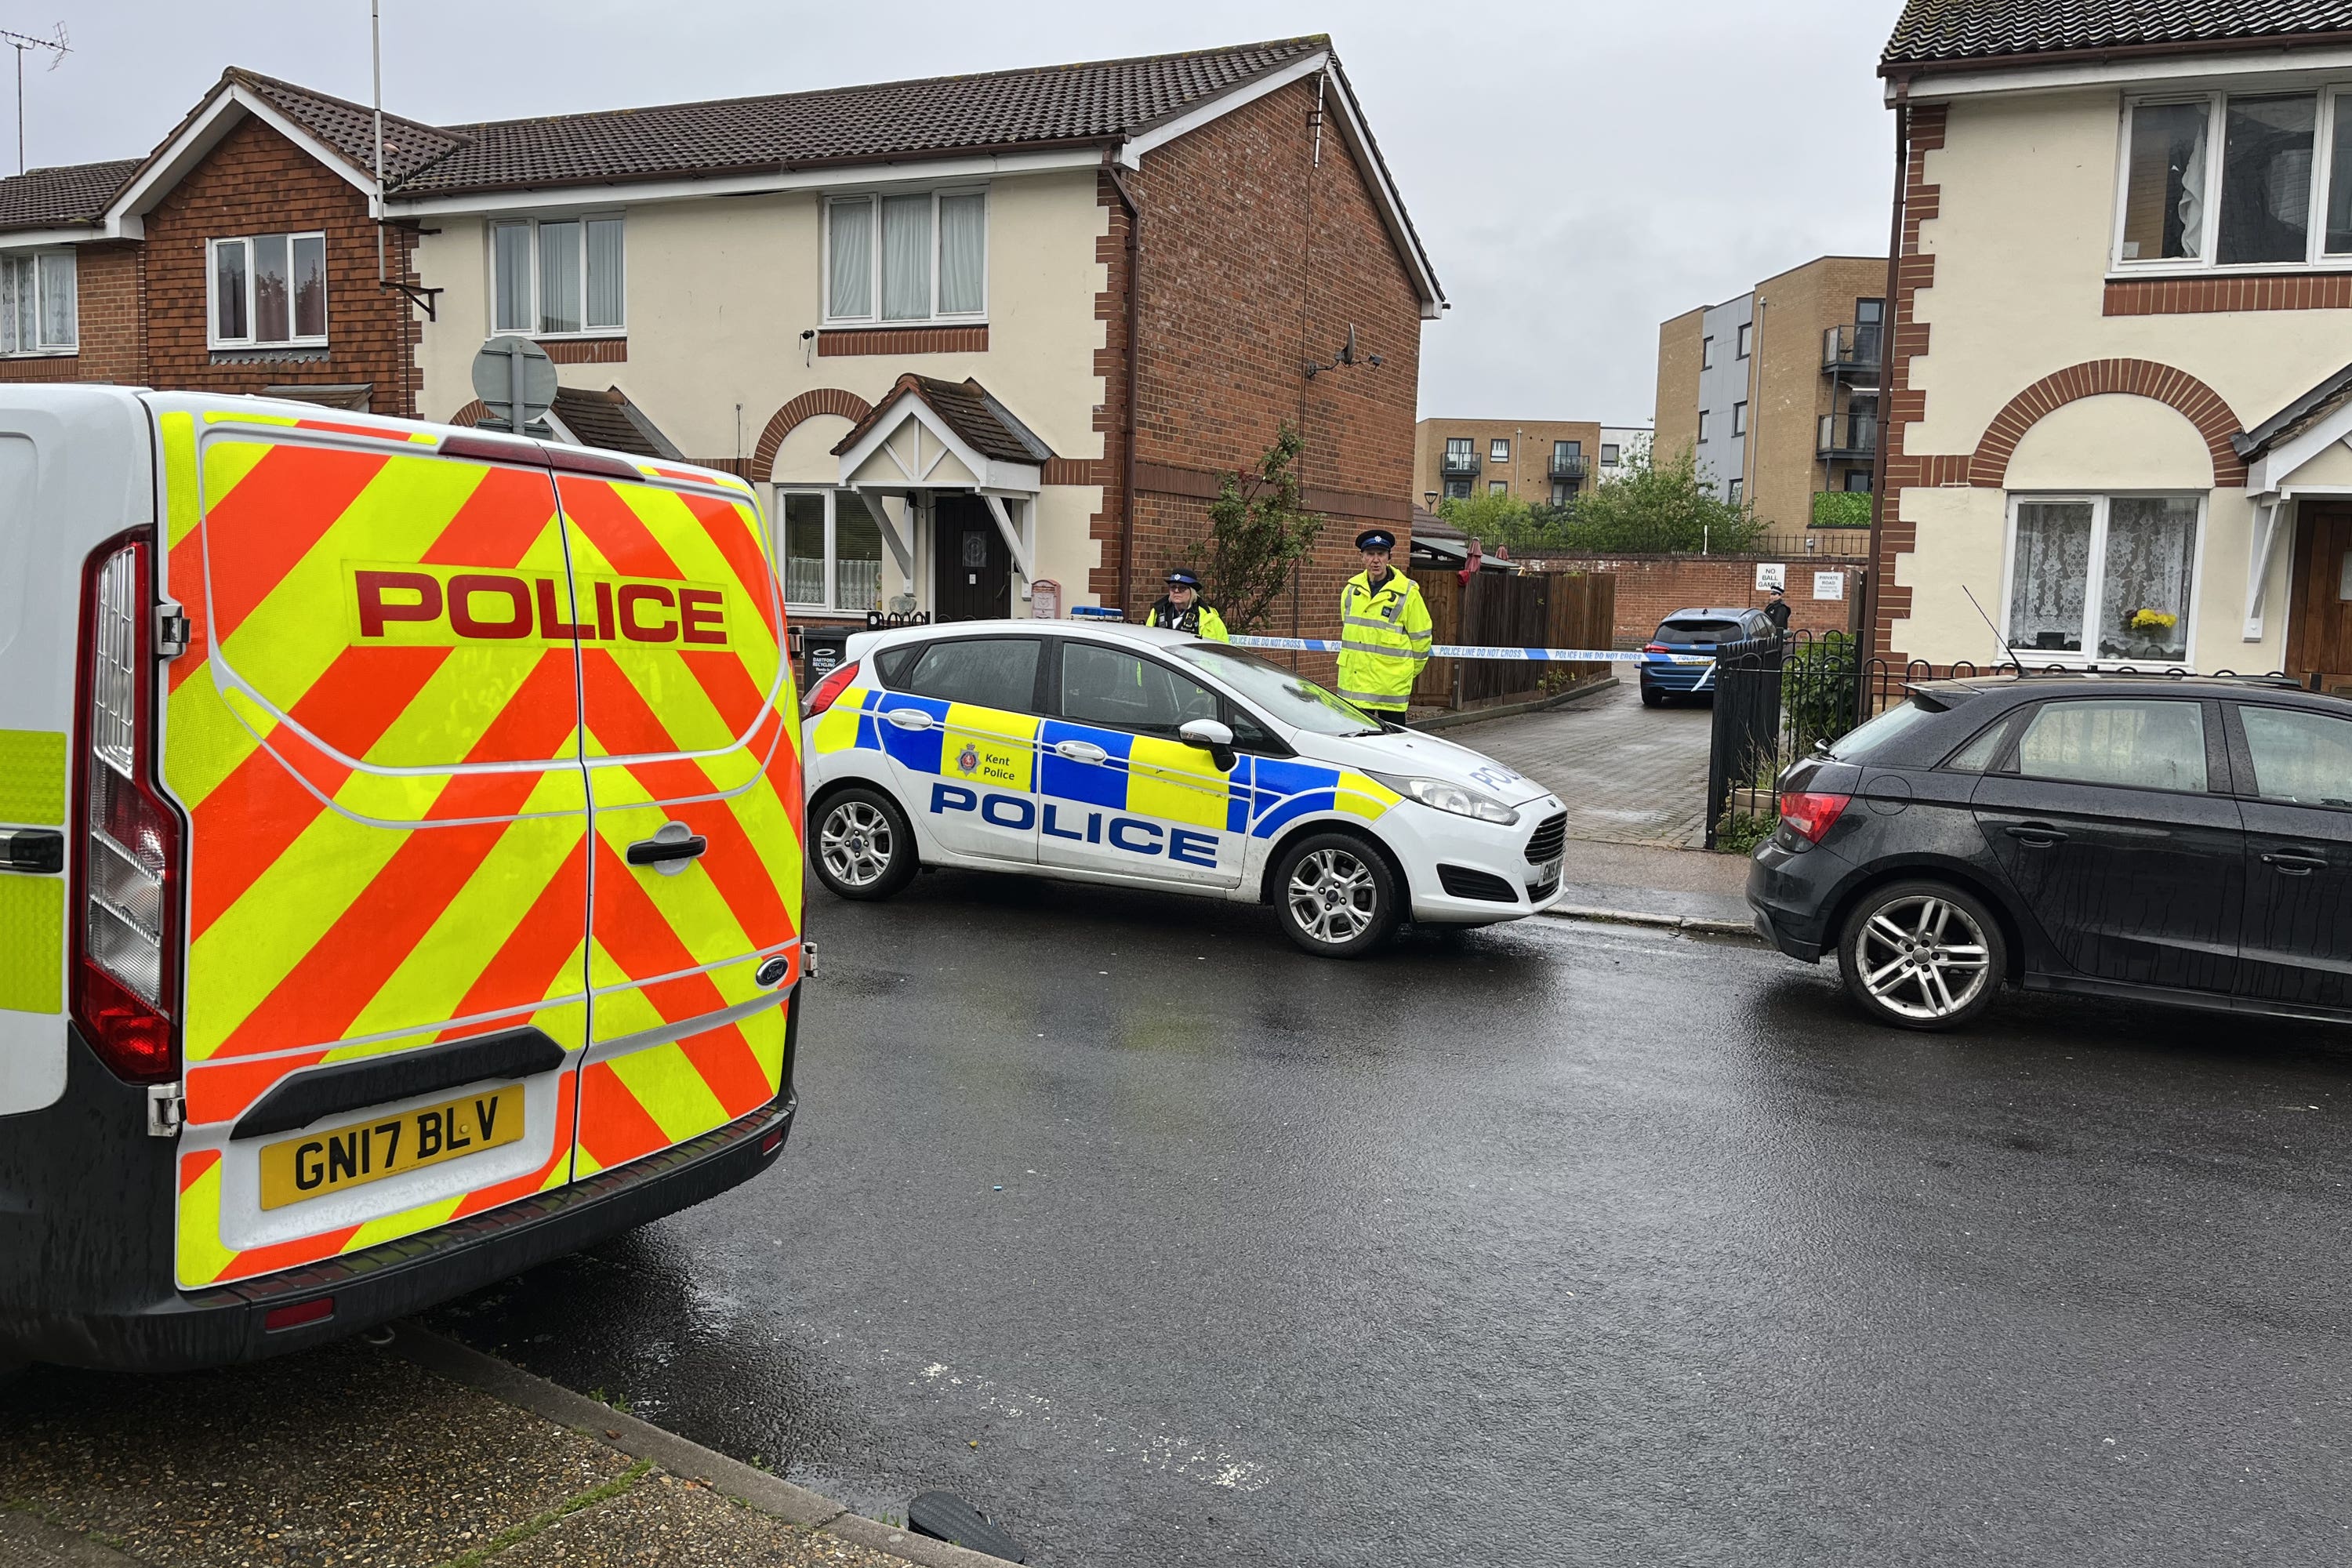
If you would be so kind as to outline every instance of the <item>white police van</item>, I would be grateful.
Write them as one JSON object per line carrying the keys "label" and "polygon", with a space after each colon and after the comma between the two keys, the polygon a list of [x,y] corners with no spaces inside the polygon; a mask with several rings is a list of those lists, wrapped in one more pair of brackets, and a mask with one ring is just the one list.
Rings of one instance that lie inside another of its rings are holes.
{"label": "white police van", "polygon": [[922,865],[986,868],[1276,904],[1294,942],[1318,955],[1353,957],[1378,946],[1401,921],[1475,925],[1528,916],[1559,900],[1566,826],[1560,800],[1505,765],[1445,740],[1384,724],[1303,677],[1233,646],[1120,623],[1016,620],[906,628],[853,635],[843,664],[811,692],[804,727],[809,847],[820,879],[843,898],[878,900],[901,889]]}

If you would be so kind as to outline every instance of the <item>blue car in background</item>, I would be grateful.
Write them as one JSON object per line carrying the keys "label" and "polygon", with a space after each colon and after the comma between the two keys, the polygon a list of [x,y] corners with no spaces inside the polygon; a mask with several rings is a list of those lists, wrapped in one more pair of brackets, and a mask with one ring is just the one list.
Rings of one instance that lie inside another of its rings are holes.
{"label": "blue car in background", "polygon": [[1735,608],[1689,608],[1676,611],[1661,622],[1652,640],[1643,647],[1647,657],[1638,668],[1642,700],[1647,707],[1659,707],[1671,696],[1712,696],[1717,658],[1767,650],[1778,645],[1778,634],[1769,617],[1760,609]]}

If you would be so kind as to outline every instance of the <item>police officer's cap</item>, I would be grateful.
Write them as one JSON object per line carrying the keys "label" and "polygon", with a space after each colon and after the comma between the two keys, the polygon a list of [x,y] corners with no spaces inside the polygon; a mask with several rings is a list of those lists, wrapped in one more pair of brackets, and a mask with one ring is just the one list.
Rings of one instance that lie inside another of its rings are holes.
{"label": "police officer's cap", "polygon": [[1169,585],[1198,589],[1199,584],[1197,577],[1189,571],[1179,569],[1170,572],[1166,580]]}
{"label": "police officer's cap", "polygon": [[1355,539],[1355,546],[1359,551],[1372,550],[1393,550],[1396,537],[1390,531],[1379,529],[1370,529],[1360,533]]}

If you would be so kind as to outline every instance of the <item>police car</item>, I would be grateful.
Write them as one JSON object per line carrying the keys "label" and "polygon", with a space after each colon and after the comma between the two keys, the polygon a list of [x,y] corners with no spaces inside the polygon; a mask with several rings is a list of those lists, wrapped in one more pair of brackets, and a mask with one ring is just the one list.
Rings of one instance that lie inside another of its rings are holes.
{"label": "police car", "polygon": [[1110,623],[1018,620],[855,634],[844,662],[811,692],[803,731],[811,859],[825,887],[845,899],[876,900],[896,893],[925,865],[1004,870],[1276,905],[1293,941],[1317,955],[1350,958],[1377,947],[1402,920],[1475,926],[1530,915],[1559,900],[1566,823],[1562,804],[1541,785],[1465,747],[1382,722],[1301,676],[1244,650],[1167,630]]}

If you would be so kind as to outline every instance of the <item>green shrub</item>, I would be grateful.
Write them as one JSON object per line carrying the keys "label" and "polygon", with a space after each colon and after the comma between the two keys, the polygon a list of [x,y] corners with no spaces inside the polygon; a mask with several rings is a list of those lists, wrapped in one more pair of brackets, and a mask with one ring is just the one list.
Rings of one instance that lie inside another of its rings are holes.
{"label": "green shrub", "polygon": [[1874,497],[1870,492],[1822,491],[1813,495],[1811,526],[1814,528],[1866,528],[1871,524]]}

